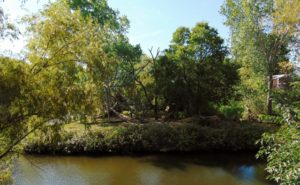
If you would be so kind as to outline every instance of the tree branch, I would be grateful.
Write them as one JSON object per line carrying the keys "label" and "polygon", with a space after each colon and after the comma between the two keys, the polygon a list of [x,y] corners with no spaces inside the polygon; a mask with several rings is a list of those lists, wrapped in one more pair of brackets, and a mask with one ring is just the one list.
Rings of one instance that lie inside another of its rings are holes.
{"label": "tree branch", "polygon": [[29,135],[42,126],[44,124],[40,124],[42,125],[39,125],[35,127],[29,131],[21,137],[19,138],[15,141],[1,154],[0,155],[0,159],[4,158],[4,157],[10,153],[12,149],[24,139]]}

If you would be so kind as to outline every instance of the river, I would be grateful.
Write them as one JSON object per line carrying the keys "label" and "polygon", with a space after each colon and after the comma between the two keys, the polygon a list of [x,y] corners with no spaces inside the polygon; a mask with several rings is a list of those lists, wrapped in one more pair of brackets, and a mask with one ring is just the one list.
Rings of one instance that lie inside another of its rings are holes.
{"label": "river", "polygon": [[99,157],[77,156],[39,156],[25,155],[20,157],[16,160],[13,175],[14,185],[271,185],[271,183],[265,180],[264,164],[255,160],[252,154],[219,154],[185,155],[173,155],[170,154],[166,155],[132,156],[105,156]]}

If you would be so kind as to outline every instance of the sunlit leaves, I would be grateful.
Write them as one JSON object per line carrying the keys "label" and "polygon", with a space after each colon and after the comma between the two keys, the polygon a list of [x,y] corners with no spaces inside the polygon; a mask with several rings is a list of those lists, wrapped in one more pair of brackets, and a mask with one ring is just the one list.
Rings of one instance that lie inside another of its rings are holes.
{"label": "sunlit leaves", "polygon": [[[232,62],[224,62],[227,53],[227,49],[223,43],[223,39],[219,36],[217,31],[206,23],[198,23],[195,27],[191,28],[180,27],[174,32],[172,41],[169,49],[166,50],[165,57],[162,57],[158,63],[157,71],[156,75],[158,88],[166,100],[166,105],[170,105],[172,109],[184,111],[188,114],[198,113],[206,109],[206,111],[209,103],[216,102],[224,100],[230,93],[233,85],[237,79],[236,70]],[[230,76],[234,77],[229,80]],[[226,73],[230,70],[230,74]]]}
{"label": "sunlit leaves", "polygon": [[300,133],[298,127],[294,125],[292,126],[285,126],[273,134],[264,134],[262,140],[261,138],[261,143],[262,147],[258,155],[259,157],[266,156],[268,163],[266,169],[270,174],[268,178],[277,181],[282,185],[296,185],[300,184]]}
{"label": "sunlit leaves", "polygon": [[[110,67],[114,62],[104,51],[104,46],[108,41],[108,37],[105,29],[100,29],[99,24],[90,17],[82,17],[80,10],[72,11],[64,1],[60,1],[51,5],[38,16],[29,17],[27,20],[31,26],[28,29],[33,33],[28,45],[29,50],[28,57],[31,64],[31,70],[36,87],[35,91],[40,99],[36,101],[41,103],[37,106],[42,106],[54,118],[70,115],[83,117],[91,113],[97,114],[101,108],[101,104],[99,94],[99,90],[103,85],[103,81],[110,72]],[[42,101],[43,97],[49,101],[47,105],[43,105]]]}
{"label": "sunlit leaves", "polygon": [[276,28],[275,32],[279,33],[285,33],[287,32],[291,34],[299,34],[300,14],[300,2],[297,0],[275,0],[275,10],[273,14],[273,21]]}

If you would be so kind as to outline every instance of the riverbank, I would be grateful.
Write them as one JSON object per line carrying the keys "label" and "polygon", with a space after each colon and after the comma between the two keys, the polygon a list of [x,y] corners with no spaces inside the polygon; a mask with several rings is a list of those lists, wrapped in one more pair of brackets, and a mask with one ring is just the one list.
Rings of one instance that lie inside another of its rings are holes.
{"label": "riverbank", "polygon": [[83,154],[122,154],[145,153],[186,152],[209,152],[220,151],[225,152],[248,151],[257,151],[260,146],[255,144],[264,132],[269,132],[275,129],[272,125],[257,123],[239,123],[233,122],[203,123],[202,124],[193,122],[187,123],[169,122],[171,123],[163,123],[131,124],[127,123],[103,124],[92,125],[87,128],[79,123],[73,123],[64,127],[59,133],[48,131],[41,131],[30,137],[26,140],[24,148],[24,153],[35,154],[66,154],[70,155]]}

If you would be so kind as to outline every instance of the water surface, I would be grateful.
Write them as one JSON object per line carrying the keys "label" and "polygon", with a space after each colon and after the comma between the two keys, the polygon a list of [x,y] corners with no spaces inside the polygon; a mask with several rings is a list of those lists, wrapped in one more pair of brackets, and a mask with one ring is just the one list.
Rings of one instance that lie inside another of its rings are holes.
{"label": "water surface", "polygon": [[202,155],[171,155],[131,156],[107,156],[103,157],[69,156],[22,156],[15,162],[14,177],[14,185],[272,185],[265,180],[264,166],[261,162],[257,162],[251,155],[213,154],[204,154]]}

